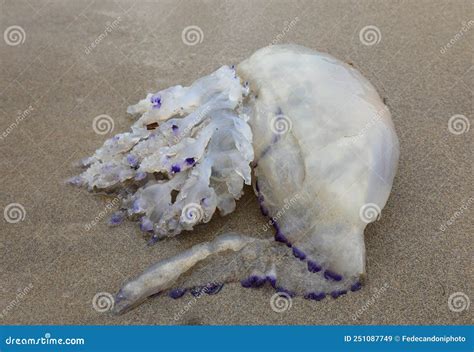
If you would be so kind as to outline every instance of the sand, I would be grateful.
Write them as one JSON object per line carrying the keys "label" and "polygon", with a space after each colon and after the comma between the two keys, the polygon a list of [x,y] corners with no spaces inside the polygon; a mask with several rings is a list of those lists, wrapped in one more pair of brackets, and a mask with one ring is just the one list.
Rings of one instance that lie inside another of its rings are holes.
{"label": "sand", "polygon": [[[146,2],[122,1],[33,1],[19,0],[0,3],[1,30],[17,24],[25,31],[24,43],[13,46],[0,39],[0,91],[1,211],[11,203],[20,203],[25,211],[25,220],[15,223],[0,221],[0,311],[2,324],[472,324],[472,310],[450,311],[447,298],[458,291],[473,298],[473,139],[474,127],[462,134],[450,133],[447,121],[458,113],[473,121],[473,26],[462,26],[474,16],[470,1],[256,1],[168,1]],[[377,88],[391,110],[401,145],[401,158],[392,193],[380,220],[366,228],[368,281],[363,291],[317,302],[294,298],[290,309],[278,314],[270,308],[271,289],[243,289],[237,284],[226,285],[220,294],[193,299],[188,296],[176,301],[160,296],[119,317],[93,310],[92,299],[99,292],[114,292],[123,282],[152,263],[231,229],[250,235],[265,224],[249,187],[232,215],[216,218],[196,231],[147,248],[144,237],[134,222],[110,229],[107,225],[107,199],[63,184],[65,179],[77,173],[73,162],[90,154],[115,132],[126,131],[131,121],[125,109],[149,93],[176,84],[186,84],[224,64],[236,64],[259,48],[273,42],[296,43],[327,52],[356,66]],[[114,120],[114,131],[102,136],[92,130],[93,119],[100,114],[107,114]],[[192,46],[182,43],[182,29],[193,24],[203,32],[202,42]],[[381,32],[374,45],[364,45],[359,38],[360,31],[371,24]],[[97,217],[101,218],[89,231],[85,227]]]}

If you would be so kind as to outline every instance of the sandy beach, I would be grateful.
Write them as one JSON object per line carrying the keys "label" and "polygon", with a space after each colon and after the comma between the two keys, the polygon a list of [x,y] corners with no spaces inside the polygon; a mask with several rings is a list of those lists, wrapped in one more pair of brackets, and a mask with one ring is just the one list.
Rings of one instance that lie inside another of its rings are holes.
{"label": "sandy beach", "polygon": [[[174,1],[91,0],[77,1],[17,0],[0,2],[0,28],[4,36],[0,40],[0,209],[4,215],[0,222],[0,324],[302,324],[317,325],[348,324],[472,324],[473,277],[474,191],[473,163],[474,9],[471,1],[263,1]],[[271,288],[245,289],[238,284],[227,284],[218,295],[195,298],[189,295],[175,301],[158,295],[127,314],[117,316],[95,310],[91,301],[98,292],[115,293],[122,283],[151,264],[230,230],[252,235],[266,223],[252,190],[247,186],[235,212],[225,217],[215,216],[210,223],[198,226],[196,230],[150,247],[136,223],[128,222],[113,228],[107,226],[112,199],[66,185],[65,180],[79,172],[73,163],[93,153],[107,138],[129,129],[132,119],[125,110],[150,93],[178,84],[186,85],[225,64],[237,64],[258,49],[272,43],[295,43],[328,53],[351,64],[372,82],[390,109],[401,146],[400,162],[391,195],[379,221],[369,225],[365,232],[368,280],[361,292],[316,302],[295,297],[290,308],[279,314],[270,308]],[[114,128],[104,134],[94,132],[93,119],[102,114],[111,116]],[[198,39],[186,39],[183,34],[190,25],[197,29]],[[456,295],[466,302],[462,310],[448,304]],[[20,218],[9,217],[7,209],[16,208]],[[363,36],[368,27],[375,37]]]}

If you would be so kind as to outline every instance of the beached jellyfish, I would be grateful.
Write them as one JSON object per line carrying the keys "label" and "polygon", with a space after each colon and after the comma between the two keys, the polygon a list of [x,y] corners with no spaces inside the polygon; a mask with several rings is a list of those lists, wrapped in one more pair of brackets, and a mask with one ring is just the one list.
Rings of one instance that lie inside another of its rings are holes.
{"label": "beached jellyfish", "polygon": [[271,286],[278,291],[318,301],[327,296],[336,297],[360,289],[365,273],[364,230],[367,224],[378,219],[391,190],[399,155],[399,145],[389,112],[372,85],[354,68],[328,55],[295,45],[274,45],[259,50],[237,66],[223,66],[213,73],[196,81],[189,87],[175,86],[153,94],[127,110],[140,116],[129,132],[116,135],[82,163],[86,169],[72,182],[92,189],[121,193],[123,201],[120,210],[110,219],[114,225],[126,217],[139,221],[142,230],[150,233],[152,242],[190,230],[197,224],[208,222],[217,210],[224,215],[232,212],[245,184],[253,184],[263,214],[274,228],[274,238],[259,239],[234,233],[219,235],[213,241],[199,244],[176,256],[158,263],[125,284],[116,296],[115,311],[122,312],[140,303],[153,294],[164,291],[176,299],[186,294],[217,293],[225,282],[240,282],[243,287]]}

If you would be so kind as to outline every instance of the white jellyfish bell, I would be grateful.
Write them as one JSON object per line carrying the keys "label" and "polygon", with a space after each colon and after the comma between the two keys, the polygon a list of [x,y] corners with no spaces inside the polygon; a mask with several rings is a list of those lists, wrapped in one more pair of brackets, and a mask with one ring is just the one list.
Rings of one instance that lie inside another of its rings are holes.
{"label": "white jellyfish bell", "polygon": [[140,221],[141,228],[151,234],[152,242],[190,230],[197,224],[208,222],[217,209],[224,215],[232,212],[245,184],[253,184],[263,214],[276,231],[274,239],[259,239],[234,233],[217,236],[213,241],[200,244],[176,256],[155,264],[136,278],[126,283],[116,296],[115,310],[122,313],[156,293],[166,291],[173,298],[179,298],[188,291],[193,295],[217,293],[225,282],[240,282],[245,287],[259,287],[267,284],[282,292],[301,295],[308,299],[320,300],[329,295],[335,298],[348,292],[360,289],[365,272],[364,230],[367,224],[377,219],[389,196],[398,163],[399,147],[390,113],[373,86],[354,68],[328,55],[295,45],[274,45],[259,50],[236,67],[224,66],[208,76],[198,79],[189,87],[175,86],[153,94],[128,109],[129,113],[141,115],[128,132],[119,134],[105,142],[93,155],[82,162],[85,170],[70,181],[75,184],[86,186],[92,191],[103,190],[120,194],[124,198],[120,210],[112,216],[111,222],[116,225],[126,217]]}

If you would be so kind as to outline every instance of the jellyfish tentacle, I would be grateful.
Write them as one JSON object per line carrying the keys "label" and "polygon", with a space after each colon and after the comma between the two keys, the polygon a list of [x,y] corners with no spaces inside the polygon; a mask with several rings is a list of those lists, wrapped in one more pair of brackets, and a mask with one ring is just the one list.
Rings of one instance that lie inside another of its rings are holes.
{"label": "jellyfish tentacle", "polygon": [[222,287],[225,283],[238,282],[244,287],[250,288],[271,287],[278,291],[301,296],[306,298],[319,300],[323,294],[332,296],[336,298],[350,290],[358,284],[359,277],[347,277],[338,281],[330,280],[320,275],[308,271],[306,263],[293,257],[291,249],[284,245],[269,239],[259,239],[234,233],[229,233],[216,237],[213,241],[199,244],[171,258],[163,260],[151,266],[136,278],[131,280],[124,285],[116,295],[115,308],[116,313],[124,312],[145,300],[156,293],[166,291],[173,298],[179,298],[189,291],[194,295],[198,295],[202,293],[214,293]]}

